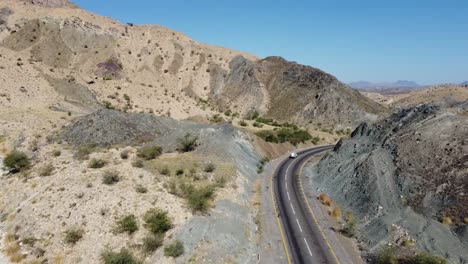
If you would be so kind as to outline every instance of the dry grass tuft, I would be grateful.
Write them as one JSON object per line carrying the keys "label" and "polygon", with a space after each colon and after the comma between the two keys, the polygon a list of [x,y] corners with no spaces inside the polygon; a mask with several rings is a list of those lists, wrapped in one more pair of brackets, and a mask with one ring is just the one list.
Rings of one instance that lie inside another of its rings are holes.
{"label": "dry grass tuft", "polygon": [[340,219],[342,216],[342,211],[340,207],[335,207],[334,209],[330,211],[330,216],[331,216],[336,219]]}
{"label": "dry grass tuft", "polygon": [[320,202],[324,205],[330,207],[332,207],[333,203],[331,199],[331,198],[327,197],[329,196],[324,193],[321,193],[319,197]]}

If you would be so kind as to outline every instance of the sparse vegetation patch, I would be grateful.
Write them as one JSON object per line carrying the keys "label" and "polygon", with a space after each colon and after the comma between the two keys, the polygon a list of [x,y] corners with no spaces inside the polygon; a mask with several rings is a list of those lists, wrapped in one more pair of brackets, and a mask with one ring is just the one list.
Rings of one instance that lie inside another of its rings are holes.
{"label": "sparse vegetation patch", "polygon": [[15,173],[23,170],[29,167],[31,164],[29,157],[23,152],[15,150],[14,150],[6,156],[4,160],[3,159],[4,166],[12,172]]}

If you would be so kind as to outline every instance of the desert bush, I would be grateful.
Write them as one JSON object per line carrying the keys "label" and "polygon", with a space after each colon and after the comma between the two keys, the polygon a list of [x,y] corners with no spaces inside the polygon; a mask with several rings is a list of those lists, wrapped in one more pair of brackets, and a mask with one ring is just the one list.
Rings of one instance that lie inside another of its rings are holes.
{"label": "desert bush", "polygon": [[164,248],[164,254],[165,256],[176,257],[181,256],[184,252],[184,247],[182,242],[178,240],[176,240],[174,241]]}
{"label": "desert bush", "polygon": [[253,125],[253,126],[259,128],[263,127],[263,124],[258,122],[254,122]]}
{"label": "desert bush", "polygon": [[53,165],[50,163],[47,164],[40,168],[39,173],[39,175],[44,177],[45,176],[50,176],[54,170],[55,169]]}
{"label": "desert bush", "polygon": [[187,152],[192,151],[196,148],[197,144],[198,138],[197,136],[191,136],[191,134],[190,133],[186,133],[184,136],[184,137],[177,139],[178,145],[178,150],[181,152]]}
{"label": "desert bush", "polygon": [[147,193],[148,191],[149,190],[145,187],[139,184],[139,186],[138,184],[135,188],[136,192],[141,193]]}
{"label": "desert bush", "polygon": [[170,175],[170,171],[168,167],[167,166],[163,167],[160,171],[160,173],[163,175],[167,175],[165,176]]}
{"label": "desert bush", "polygon": [[442,218],[441,222],[446,225],[452,225],[453,223],[450,217],[446,216],[442,217]]}
{"label": "desert bush", "polygon": [[53,152],[51,153],[53,157],[57,157],[61,156],[61,151],[59,150],[53,150],[55,151],[51,151]]}
{"label": "desert bush", "polygon": [[114,171],[105,171],[103,175],[103,183],[107,185],[112,185],[120,181],[120,177],[118,172]]}
{"label": "desert bush", "polygon": [[274,132],[272,131],[264,130],[266,131],[260,131],[256,133],[255,134],[259,137],[266,141],[267,142],[275,143],[279,143],[279,140]]}
{"label": "desert bush", "polygon": [[216,114],[215,114],[209,118],[209,121],[212,123],[220,123],[224,122],[224,119],[220,116],[222,115]]}
{"label": "desert bush", "polygon": [[397,264],[397,261],[396,248],[388,246],[379,251],[377,255],[377,259],[376,263],[379,264]]}
{"label": "desert bush", "polygon": [[64,242],[68,244],[75,244],[83,237],[84,231],[83,229],[77,228],[71,228],[65,232],[65,235]]}
{"label": "desert bush", "polygon": [[124,216],[117,221],[115,231],[118,233],[122,233],[127,232],[125,233],[131,234],[137,231],[138,229],[138,224],[135,215],[131,214],[129,215]]}
{"label": "desert bush", "polygon": [[123,248],[118,252],[115,252],[108,249],[101,253],[101,258],[103,263],[106,264],[140,264],[144,263],[135,258],[131,252],[127,249]]}
{"label": "desert bush", "polygon": [[163,235],[157,234],[150,234],[143,238],[143,250],[148,253],[154,252],[157,249],[162,246],[163,242]]}
{"label": "desert bush", "polygon": [[144,146],[138,149],[137,154],[137,156],[146,160],[150,160],[154,159],[160,155],[162,154],[162,149],[160,146],[154,145],[146,145],[148,146]]}
{"label": "desert bush", "polygon": [[129,155],[129,153],[128,149],[125,149],[121,151],[120,154],[121,159],[128,159]]}
{"label": "desert bush", "polygon": [[12,151],[12,152],[7,155],[3,161],[4,166],[8,169],[14,173],[21,171],[29,167],[31,163],[30,164],[30,160],[27,155],[23,152],[15,150]]}
{"label": "desert bush", "polygon": [[332,206],[332,201],[325,193],[321,193],[319,196],[319,199],[322,204],[328,206]]}
{"label": "desert bush", "polygon": [[286,128],[282,128],[277,131],[277,136],[280,142],[284,142],[289,141],[291,144],[296,145],[299,143],[303,143],[306,141],[311,139],[312,137],[309,133],[309,132],[305,130],[293,129]]}
{"label": "desert bush", "polygon": [[227,180],[226,176],[219,176],[214,178],[215,182],[215,183],[217,187],[224,188],[227,182]]}
{"label": "desert bush", "polygon": [[204,168],[204,171],[208,173],[214,172],[214,171],[216,168],[215,164],[210,162],[211,163],[207,163]]}
{"label": "desert bush", "polygon": [[246,121],[242,120],[241,121],[240,120],[238,124],[243,127],[246,127],[248,124]]}
{"label": "desert bush", "polygon": [[183,175],[184,174],[184,170],[182,169],[177,169],[176,171],[176,175],[179,176]]}
{"label": "desert bush", "polygon": [[255,119],[256,122],[261,123],[267,124],[270,125],[274,122],[274,120],[270,118],[259,117]]}
{"label": "desert bush", "polygon": [[148,229],[154,234],[164,234],[164,233],[172,228],[172,223],[170,218],[169,217],[167,212],[157,208],[154,208],[147,211],[144,216],[145,226]]}
{"label": "desert bush", "polygon": [[312,136],[311,141],[314,145],[316,145],[320,142],[320,138],[318,137],[313,137]]}
{"label": "desert bush", "polygon": [[139,168],[143,168],[144,166],[143,160],[138,158],[137,158],[133,160],[132,165],[134,167]]}
{"label": "desert bush", "polygon": [[90,160],[88,164],[88,168],[101,168],[105,166],[107,162],[105,160],[93,158],[93,159]]}
{"label": "desert bush", "polygon": [[197,188],[192,188],[192,190],[188,191],[188,198],[187,196],[189,206],[192,210],[201,212],[205,212],[208,210],[209,206],[209,201],[213,196],[215,191],[213,186],[211,185],[207,185],[209,186],[205,186]]}
{"label": "desert bush", "polygon": [[110,109],[115,109],[115,108],[112,104],[112,103],[106,100],[102,101],[102,102],[105,108]]}
{"label": "desert bush", "polygon": [[78,148],[74,155],[75,157],[76,158],[80,160],[86,160],[90,157],[88,156],[95,151],[96,147],[95,145],[83,145]]}
{"label": "desert bush", "polygon": [[330,213],[331,216],[336,219],[340,219],[342,216],[342,211],[340,207],[335,207]]}
{"label": "desert bush", "polygon": [[351,238],[356,236],[356,223],[351,213],[349,212],[346,218],[346,222],[345,223],[341,229],[340,232],[344,235]]}
{"label": "desert bush", "polygon": [[439,256],[434,256],[426,252],[422,252],[424,253],[420,253],[413,257],[410,261],[410,263],[417,264],[446,264],[447,262],[448,261]]}

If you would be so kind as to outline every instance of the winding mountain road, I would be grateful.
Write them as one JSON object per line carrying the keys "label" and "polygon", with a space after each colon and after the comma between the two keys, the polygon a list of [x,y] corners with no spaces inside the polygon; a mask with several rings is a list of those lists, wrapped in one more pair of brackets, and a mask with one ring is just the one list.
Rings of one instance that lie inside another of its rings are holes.
{"label": "winding mountain road", "polygon": [[302,173],[302,168],[309,159],[315,155],[324,151],[329,150],[334,147],[333,145],[325,146],[308,149],[297,153],[298,157],[294,159],[286,159],[279,164],[272,178],[272,197],[276,212],[278,224],[287,256],[288,262],[297,264],[306,263],[314,263],[341,264],[348,261],[342,262],[333,249],[324,232],[320,226],[303,190],[301,175]]}

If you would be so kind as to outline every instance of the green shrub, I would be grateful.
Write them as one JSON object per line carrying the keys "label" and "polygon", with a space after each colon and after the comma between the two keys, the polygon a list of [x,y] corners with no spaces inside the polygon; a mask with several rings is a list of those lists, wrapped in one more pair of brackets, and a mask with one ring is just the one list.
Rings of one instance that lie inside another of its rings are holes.
{"label": "green shrub", "polygon": [[157,249],[162,246],[163,242],[163,235],[159,234],[150,234],[143,238],[143,250],[148,253],[154,252]]}
{"label": "green shrub", "polygon": [[149,190],[145,187],[139,184],[139,186],[138,184],[135,188],[136,192],[141,193],[147,193],[148,191]]}
{"label": "green shrub", "polygon": [[209,201],[213,196],[215,191],[213,186],[211,185],[207,186],[201,187],[197,189],[192,186],[191,190],[186,191],[188,194],[188,204],[191,209],[195,211],[205,212],[208,210],[209,206]]}
{"label": "green shrub", "polygon": [[170,175],[170,171],[168,167],[166,166],[160,170],[160,172],[162,175],[166,175],[166,176]]}
{"label": "green shrub", "polygon": [[154,159],[160,155],[162,154],[162,149],[160,146],[154,145],[147,145],[149,146],[144,146],[138,149],[137,154],[137,156],[142,158],[146,160],[150,160]]}
{"label": "green shrub", "polygon": [[112,104],[112,103],[106,100],[102,101],[102,102],[105,108],[110,109],[115,109],[115,108]]}
{"label": "green shrub", "polygon": [[45,176],[50,176],[54,170],[55,169],[53,165],[50,163],[49,163],[45,165],[39,170],[39,175],[44,177]]}
{"label": "green shrub", "polygon": [[249,124],[243,120],[241,120],[240,122],[239,120],[239,125],[243,127],[245,127]]}
{"label": "green shrub", "polygon": [[253,126],[259,128],[263,127],[263,124],[258,122],[254,122],[253,125]]}
{"label": "green shrub", "polygon": [[215,114],[209,118],[209,121],[212,123],[220,123],[224,122],[224,120],[219,114]]}
{"label": "green shrub", "polygon": [[114,252],[108,249],[104,251],[101,255],[101,258],[104,264],[140,264],[144,263],[136,259],[133,255],[128,249],[123,248],[118,252]]}
{"label": "green shrub", "polygon": [[68,244],[75,244],[82,238],[84,233],[83,229],[75,228],[71,228],[65,232],[65,235],[64,242]]}
{"label": "green shrub", "polygon": [[215,164],[210,162],[211,163],[207,163],[204,168],[204,171],[208,173],[214,172],[214,171],[216,168]]}
{"label": "green shrub", "polygon": [[260,131],[256,133],[255,134],[259,137],[266,141],[267,142],[275,143],[279,143],[278,137],[277,139],[275,132],[266,130],[264,131]]}
{"label": "green shrub", "polygon": [[247,119],[252,120],[257,119],[259,116],[259,114],[257,110],[253,110],[255,111],[250,112],[247,117]]}
{"label": "green shrub", "polygon": [[397,264],[396,248],[388,246],[379,251],[378,255],[377,253],[377,258],[376,263],[379,264]]}
{"label": "green shrub", "polygon": [[342,234],[350,238],[355,236],[356,230],[356,223],[352,215],[351,211],[349,211],[347,216],[346,218],[346,222],[341,230],[340,230]]}
{"label": "green shrub", "polygon": [[8,169],[14,173],[21,171],[27,168],[31,165],[30,160],[27,155],[23,152],[17,151],[18,150],[14,150],[6,156],[3,162],[4,166]]}
{"label": "green shrub", "polygon": [[272,124],[274,120],[270,118],[258,117],[255,121],[259,123],[262,123],[270,125]]}
{"label": "green shrub", "polygon": [[320,142],[320,138],[318,137],[312,137],[311,142],[315,145],[316,145]]}
{"label": "green shrub", "polygon": [[174,241],[164,248],[164,255],[166,256],[175,257],[173,258],[180,256],[184,253],[184,247],[182,242],[178,240],[176,240]]}
{"label": "green shrub", "polygon": [[191,136],[191,134],[190,133],[186,133],[184,137],[182,138],[177,139],[178,143],[178,150],[181,152],[187,152],[192,151],[196,148],[197,144],[198,138],[197,136]]}
{"label": "green shrub", "polygon": [[296,145],[299,143],[303,143],[306,141],[311,139],[312,137],[307,130],[297,130],[286,128],[282,128],[277,131],[277,136],[280,142],[284,142],[288,141],[294,145]]}
{"label": "green shrub", "polygon": [[422,253],[420,253],[413,257],[410,261],[410,263],[417,264],[446,264],[447,262],[448,261],[439,256],[434,256],[426,252]]}
{"label": "green shrub", "polygon": [[177,169],[176,171],[176,175],[179,176],[184,174],[184,170],[182,169]]}
{"label": "green shrub", "polygon": [[117,233],[122,233],[127,232],[125,233],[131,234],[137,231],[138,229],[138,224],[136,218],[133,214],[122,217],[118,220],[116,224],[117,225],[115,230],[116,230]]}
{"label": "green shrub", "polygon": [[93,159],[90,160],[88,164],[88,168],[101,168],[105,166],[107,162],[105,160],[93,158]]}
{"label": "green shrub", "polygon": [[145,226],[148,229],[154,234],[164,234],[164,233],[172,228],[172,223],[170,218],[169,217],[167,212],[157,208],[155,208],[147,211],[144,216]]}
{"label": "green shrub", "polygon": [[107,185],[112,185],[120,181],[120,177],[118,173],[119,172],[113,171],[105,171],[103,175],[103,183]]}
{"label": "green shrub", "polygon": [[139,168],[143,168],[144,166],[143,160],[138,158],[137,158],[133,160],[132,165],[134,167]]}

